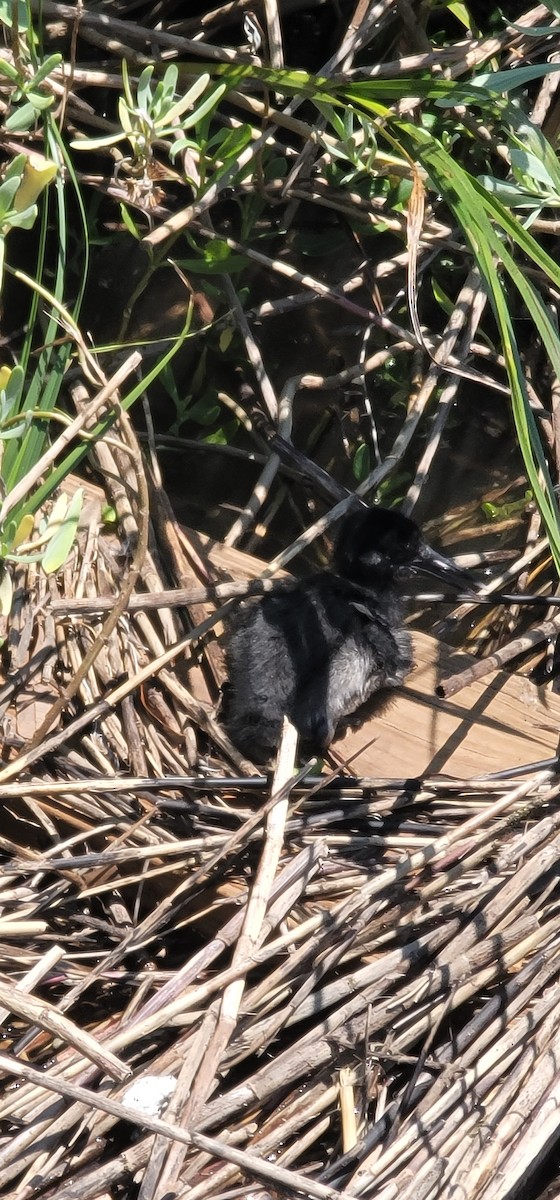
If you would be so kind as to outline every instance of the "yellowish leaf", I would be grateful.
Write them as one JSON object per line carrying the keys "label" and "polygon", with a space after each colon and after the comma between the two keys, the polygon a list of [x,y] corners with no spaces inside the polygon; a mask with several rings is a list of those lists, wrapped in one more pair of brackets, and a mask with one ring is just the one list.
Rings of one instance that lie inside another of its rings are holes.
{"label": "yellowish leaf", "polygon": [[32,514],[27,514],[22,517],[17,529],[13,540],[11,549],[15,550],[21,545],[28,541],[32,533],[34,525],[34,518]]}
{"label": "yellowish leaf", "polygon": [[56,175],[58,169],[56,163],[33,151],[26,159],[21,182],[15,196],[13,206],[16,212],[22,212],[27,208],[34,204],[40,194]]}
{"label": "yellowish leaf", "polygon": [[219,346],[221,353],[225,353],[228,349],[233,339],[233,327],[227,325],[221,332],[219,338]]}

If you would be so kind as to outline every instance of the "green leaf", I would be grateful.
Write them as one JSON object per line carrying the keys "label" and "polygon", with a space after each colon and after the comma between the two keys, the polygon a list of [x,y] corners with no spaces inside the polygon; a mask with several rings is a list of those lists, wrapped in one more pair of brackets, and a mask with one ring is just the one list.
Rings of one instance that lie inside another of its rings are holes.
{"label": "green leaf", "polygon": [[543,204],[544,200],[542,193],[531,191],[517,184],[509,183],[494,177],[482,174],[479,178],[479,183],[489,192],[497,197],[503,204],[513,208],[534,208]]}
{"label": "green leaf", "polygon": [[202,257],[198,259],[182,258],[176,260],[178,265],[186,272],[196,273],[209,275],[226,273],[231,274],[236,274],[247,268],[249,261],[248,257],[238,254],[230,253],[229,259],[223,261],[219,260],[213,263]]}
{"label": "green leaf", "polygon": [[63,61],[63,56],[59,53],[54,53],[46,58],[38,67],[33,77],[33,86],[35,87],[44,81]]}
{"label": "green leaf", "polygon": [[460,24],[461,23],[468,32],[472,27],[472,23],[466,4],[459,2],[452,2],[447,5],[449,10],[455,17]]}
{"label": "green leaf", "polygon": [[121,123],[123,131],[128,135],[134,133],[134,127],[131,115],[135,110],[128,107],[128,106],[123,96],[118,97],[118,111],[119,119]]}
{"label": "green leaf", "polygon": [[230,430],[227,434],[223,427],[221,427],[210,434],[206,435],[201,439],[204,444],[217,445],[223,445],[228,444],[231,439],[232,434]]}
{"label": "green leaf", "polygon": [[139,78],[137,86],[137,103],[138,107],[143,108],[148,111],[152,97],[151,85],[150,86],[154,68],[151,64],[144,68]]}
{"label": "green leaf", "polygon": [[108,526],[115,527],[118,522],[118,515],[114,506],[106,502],[102,507],[101,512],[101,519],[103,523]]}
{"label": "green leaf", "polygon": [[[186,94],[172,105],[166,112],[166,121],[170,123],[182,116],[188,109],[193,109],[197,99],[203,93],[210,82],[210,75],[202,75],[193,85]],[[204,114],[204,102],[196,112],[195,116],[197,120],[201,119]],[[193,121],[188,122],[181,122],[181,128],[187,128]],[[212,96],[219,92],[221,95],[220,87],[224,90],[222,85],[214,90]]]}
{"label": "green leaf", "polygon": [[82,488],[78,488],[71,499],[67,504],[65,514],[57,523],[57,527],[52,536],[42,557],[42,567],[47,575],[58,571],[66,560],[74,542],[77,530],[83,502],[84,492]]}
{"label": "green leaf", "polygon": [[20,77],[18,71],[10,63],[0,59],[0,76],[4,75],[8,79],[14,84],[18,84],[20,81]]}
{"label": "green leaf", "polygon": [[25,514],[17,525],[11,538],[10,545],[12,550],[16,550],[30,540],[32,536],[34,525],[34,517],[30,514]]}
{"label": "green leaf", "polygon": [[27,208],[20,212],[16,212],[8,213],[7,217],[6,224],[9,229],[16,228],[21,228],[28,229],[32,227],[37,217],[38,209],[36,204],[32,204]]}
{"label": "green leaf", "polygon": [[[521,33],[526,37],[549,37],[553,31],[550,25],[524,25],[507,18],[501,13],[504,24]],[[553,1],[551,4],[548,0],[544,0],[544,5],[558,16],[558,4]]]}
{"label": "green leaf", "polygon": [[99,149],[113,146],[118,142],[126,139],[127,135],[126,133],[115,130],[115,133],[96,138],[88,138],[78,139],[70,142],[70,148],[77,150],[93,151]]}
{"label": "green leaf", "polygon": [[124,58],[122,61],[122,71],[123,87],[124,97],[127,105],[131,110],[134,106],[134,100],[131,89],[127,63]]}
{"label": "green leaf", "polygon": [[11,427],[5,428],[0,428],[0,442],[6,442],[19,439],[24,435],[29,425],[29,420],[23,419],[22,421]]}
{"label": "green leaf", "polygon": [[18,364],[11,369],[9,377],[3,389],[11,408],[15,404],[19,403],[23,390],[25,375],[22,367]]}
{"label": "green leaf", "polygon": [[205,246],[204,253],[205,261],[209,264],[219,263],[223,265],[227,263],[231,253],[230,248],[226,242],[218,238],[214,239]]}
{"label": "green leaf", "polygon": [[221,406],[215,403],[211,397],[204,396],[199,399],[189,408],[187,416],[189,420],[192,420],[203,426],[208,426],[214,423],[217,419],[221,412]]}
{"label": "green leaf", "polygon": [[0,558],[4,557],[13,544],[18,528],[18,522],[10,517],[1,532],[0,551]]}
{"label": "green leaf", "polygon": [[2,288],[4,269],[5,253],[5,236],[0,229],[0,293]]}
{"label": "green leaf", "polygon": [[162,82],[164,92],[166,96],[173,97],[177,89],[179,73],[177,65],[174,62],[167,67]]}
{"label": "green leaf", "polygon": [[21,180],[16,175],[6,179],[0,186],[0,221],[2,221],[9,210],[12,207],[15,195],[20,185]]}
{"label": "green leaf", "polygon": [[221,330],[219,337],[219,348],[221,354],[225,354],[229,349],[232,343],[234,335],[234,330],[231,325],[227,325],[224,329]]}
{"label": "green leaf", "polygon": [[119,206],[123,223],[128,231],[137,241],[141,241],[141,234],[131,214],[125,204],[121,203]]}
{"label": "green leaf", "polygon": [[22,132],[28,130],[35,122],[37,118],[37,111],[34,105],[28,101],[13,111],[4,123],[4,128],[9,132]]}
{"label": "green leaf", "polygon": [[449,297],[440,286],[436,279],[432,275],[432,289],[434,297],[436,301],[442,309],[445,314],[450,317],[455,308],[455,303],[451,301]]}
{"label": "green leaf", "polygon": [[[181,121],[181,128],[185,130],[200,123],[207,114],[213,110],[226,90],[226,85],[221,83],[213,88],[206,98],[191,114],[188,118]],[[195,85],[183,99],[192,103],[191,97]]]}
{"label": "green leaf", "polygon": [[[13,17],[14,0],[0,0],[0,22],[12,29]],[[20,32],[27,32],[29,28],[28,11],[28,7],[24,0],[17,0],[17,19],[18,27]]]}
{"label": "green leaf", "polygon": [[506,94],[518,88],[524,87],[534,80],[550,74],[556,73],[560,68],[560,64],[548,64],[525,67],[516,67],[509,71],[483,73],[473,78],[470,86],[483,88],[494,94]]}
{"label": "green leaf", "polygon": [[369,448],[364,442],[357,447],[352,464],[352,471],[354,476],[358,482],[362,482],[369,475],[371,468],[371,457]]}
{"label": "green leaf", "polygon": [[536,155],[521,149],[514,149],[510,151],[510,160],[513,169],[516,169],[526,176],[543,184],[551,192],[555,192],[555,183],[545,165]]}
{"label": "green leaf", "polygon": [[347,252],[348,240],[346,232],[341,228],[332,228],[316,231],[304,227],[294,238],[294,244],[303,255],[309,257],[321,257],[333,254],[339,256],[343,256]]}
{"label": "green leaf", "polygon": [[28,93],[28,100],[36,111],[39,112],[45,111],[54,105],[54,97],[33,91]]}

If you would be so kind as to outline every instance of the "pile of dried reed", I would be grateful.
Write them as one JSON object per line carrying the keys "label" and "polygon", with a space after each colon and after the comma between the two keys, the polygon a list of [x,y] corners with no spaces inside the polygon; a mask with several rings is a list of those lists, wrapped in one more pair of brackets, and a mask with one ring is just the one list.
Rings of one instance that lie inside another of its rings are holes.
{"label": "pile of dried reed", "polygon": [[[560,980],[557,860],[560,843],[559,785],[549,769],[506,781],[323,781],[320,788],[292,773],[294,748],[286,737],[274,780],[244,778],[201,693],[210,671],[219,669],[218,646],[195,664],[185,656],[195,622],[208,622],[208,608],[162,609],[161,594],[171,576],[191,590],[216,569],[185,549],[187,539],[156,497],[154,531],[142,563],[137,560],[141,457],[103,446],[104,470],[126,534],[103,533],[94,491],[74,557],[58,590],[40,577],[23,579],[11,632],[13,659],[22,661],[2,690],[6,728],[27,741],[0,773],[4,809],[0,933],[0,998],[6,1025],[2,1070],[0,1189],[4,1195],[80,1200],[122,1195],[216,1197],[239,1191],[427,1200],[440,1196],[500,1200],[530,1173],[558,1127]],[[79,604],[94,609],[96,595],[124,596],[131,548],[145,591],[159,597],[159,608],[129,609],[109,631],[99,617],[74,614]],[[131,1075],[146,1082],[151,1111],[132,1106]],[[66,685],[64,712],[52,706]],[[228,575],[236,556],[224,551]],[[204,752],[195,769],[194,742]],[[30,723],[45,729],[38,743]],[[159,1087],[171,1099],[158,1105]]]}

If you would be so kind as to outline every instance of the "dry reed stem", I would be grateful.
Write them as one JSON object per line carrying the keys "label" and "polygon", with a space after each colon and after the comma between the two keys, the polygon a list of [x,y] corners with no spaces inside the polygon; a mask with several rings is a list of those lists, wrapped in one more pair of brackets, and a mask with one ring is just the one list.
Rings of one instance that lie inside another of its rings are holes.
{"label": "dry reed stem", "polygon": [[226,1143],[199,1133],[189,1133],[178,1126],[137,1111],[129,1105],[123,1104],[79,1086],[68,1083],[51,1075],[44,1076],[34,1069],[5,1055],[0,1053],[0,1069],[20,1079],[26,1079],[93,1109],[98,1109],[120,1119],[125,1120],[187,1146],[192,1146],[236,1164],[252,1177],[267,1179],[278,1186],[323,1200],[347,1200],[346,1192],[340,1192],[293,1172],[282,1169],[243,1151],[238,1151]]}

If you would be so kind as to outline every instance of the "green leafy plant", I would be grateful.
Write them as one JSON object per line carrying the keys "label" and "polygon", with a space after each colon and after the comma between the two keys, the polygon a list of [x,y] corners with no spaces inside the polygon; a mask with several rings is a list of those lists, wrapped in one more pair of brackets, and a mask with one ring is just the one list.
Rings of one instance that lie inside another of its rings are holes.
{"label": "green leafy plant", "polygon": [[36,37],[28,19],[27,6],[21,3],[13,4],[5,0],[0,5],[0,23],[11,30],[16,43],[16,50],[11,59],[0,58],[0,84],[4,80],[4,90],[8,91],[10,111],[3,120],[3,129],[11,134],[26,132],[34,127],[45,112],[53,107],[56,95],[46,86],[49,77],[62,61],[62,55],[56,52],[39,61],[36,52]]}
{"label": "green leafy plant", "polygon": [[529,505],[533,502],[533,497],[531,492],[528,488],[521,499],[496,505],[489,501],[484,501],[481,507],[486,517],[493,521],[503,520],[516,515],[525,511]]}
{"label": "green leafy plant", "polygon": [[[122,129],[104,136],[74,141],[71,148],[82,150],[95,150],[113,146],[128,140],[131,152],[128,161],[133,169],[147,170],[156,142],[173,138],[179,133],[198,125],[214,109],[225,90],[226,84],[219,83],[209,88],[210,76],[206,74],[199,76],[183,96],[177,97],[178,68],[173,64],[168,66],[162,79],[153,82],[154,68],[150,65],[144,68],[139,78],[134,92],[130,81],[126,61],[122,62],[123,92],[118,101],[118,114]],[[187,139],[181,138],[173,148],[174,153],[190,144]]]}
{"label": "green leafy plant", "polygon": [[243,171],[249,172],[254,169],[254,164],[248,163],[243,167],[241,163],[243,153],[253,138],[252,126],[244,124],[232,129],[222,128],[213,133],[208,113],[205,119],[196,123],[196,137],[185,136],[177,140],[171,149],[171,157],[175,159],[178,155],[191,150],[192,156],[190,170],[186,159],[187,178],[192,185],[197,196],[203,195],[210,183],[217,184],[237,164],[239,169],[236,175],[237,182],[242,177]]}
{"label": "green leafy plant", "polygon": [[[70,448],[62,438],[58,455],[46,454],[55,427],[71,423],[59,405],[67,368],[77,348],[86,349],[77,323],[86,279],[89,236],[80,188],[66,146],[51,113],[50,103],[36,106],[41,115],[43,140],[48,158],[33,152],[14,156],[0,184],[0,269],[4,266],[6,239],[14,227],[30,228],[39,214],[38,198],[45,191],[45,203],[41,206],[36,268],[28,275],[15,270],[20,282],[29,288],[29,315],[17,365],[0,367],[0,611],[8,613],[11,601],[11,569],[14,564],[37,562],[47,574],[58,570],[70,553],[78,528],[83,496],[82,488],[64,490],[65,480],[89,450],[93,439],[102,437],[115,419],[110,409],[86,435],[79,432]],[[13,84],[12,101],[17,101],[16,77],[31,103],[31,80],[39,87],[53,67],[53,56],[41,63],[38,53],[38,40],[22,9],[17,20],[17,65],[4,72]],[[178,112],[169,101],[176,77],[174,69],[167,73],[166,82],[151,89],[151,69],[144,73],[139,85],[139,103],[150,109],[156,136],[170,127]],[[78,286],[72,280],[73,306],[66,304],[69,236],[67,201],[70,188],[74,191],[75,207],[82,220],[83,272]],[[178,337],[166,355],[122,401],[124,407],[130,406],[181,345],[185,334]],[[142,142],[142,124],[139,112],[133,151],[148,154],[151,134],[149,124],[145,126],[146,140]],[[47,232],[50,225],[56,227],[55,256],[47,260]],[[132,105],[130,85],[122,103]],[[46,186],[53,181],[53,204]],[[36,320],[41,306],[44,321]],[[194,94],[199,94],[200,82],[196,81]],[[0,22],[7,16],[0,6]],[[47,268],[50,287],[46,287]]]}
{"label": "green leafy plant", "polygon": [[560,167],[557,157],[548,140],[543,135],[540,129],[526,121],[520,120],[516,129],[510,131],[508,151],[510,166],[510,178],[503,179],[490,175],[481,176],[480,181],[501,203],[512,209],[530,210],[524,223],[528,227],[546,208],[557,209],[560,205]]}
{"label": "green leafy plant", "polygon": [[361,113],[349,106],[344,108],[341,113],[334,107],[318,100],[317,108],[333,130],[334,136],[327,132],[318,134],[318,140],[327,153],[327,158],[339,167],[342,162],[352,167],[350,171],[337,171],[335,176],[336,186],[355,185],[361,176],[370,177],[378,154],[378,141],[371,121]]}
{"label": "green leafy plant", "polygon": [[[77,529],[82,505],[83,489],[77,489],[73,496],[59,495],[51,511],[39,519],[36,530],[33,515],[17,506],[0,528],[0,612],[4,615],[10,611],[12,593],[10,573],[5,564],[39,562],[47,574],[57,571],[66,559],[71,549]],[[12,478],[10,471],[4,474],[4,459],[7,444],[19,445],[34,420],[45,420],[45,412],[33,412],[25,405],[24,394],[25,376],[22,368],[17,366],[12,369],[4,368],[0,370],[0,475],[4,498],[9,495]],[[61,413],[60,420],[68,420]]]}

